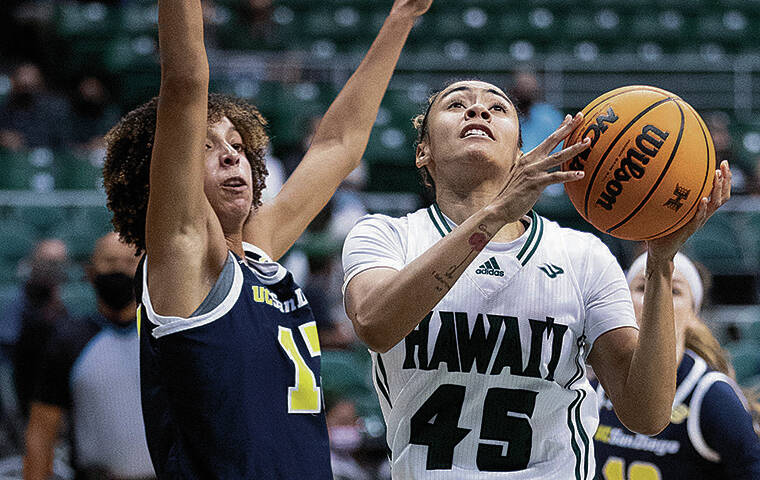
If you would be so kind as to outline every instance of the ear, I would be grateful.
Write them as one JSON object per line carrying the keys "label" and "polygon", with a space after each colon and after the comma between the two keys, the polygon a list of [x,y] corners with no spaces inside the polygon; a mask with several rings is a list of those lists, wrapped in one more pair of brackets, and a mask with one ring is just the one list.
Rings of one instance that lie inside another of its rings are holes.
{"label": "ear", "polygon": [[422,168],[420,167],[427,166],[430,162],[430,149],[426,141],[422,141],[417,145],[416,154],[415,164],[417,168]]}

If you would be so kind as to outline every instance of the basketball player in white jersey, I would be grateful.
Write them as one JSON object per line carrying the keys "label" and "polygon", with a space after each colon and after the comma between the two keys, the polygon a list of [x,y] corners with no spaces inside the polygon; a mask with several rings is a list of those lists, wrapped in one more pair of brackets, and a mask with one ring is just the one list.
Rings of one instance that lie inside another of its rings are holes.
{"label": "basketball player in white jersey", "polygon": [[501,89],[481,81],[456,82],[432,97],[427,113],[418,118],[417,168],[423,168],[435,191],[435,204],[398,219],[375,214],[361,219],[348,236],[343,251],[345,306],[358,334],[373,352],[373,376],[386,423],[394,479],[592,479],[595,471],[592,436],[598,422],[595,393],[586,379],[586,363],[592,366],[626,427],[645,434],[656,434],[668,424],[675,388],[676,357],[671,287],[674,255],[686,239],[730,196],[730,171],[725,161],[718,170],[710,199],[701,199],[694,221],[669,237],[649,242],[645,305],[638,328],[624,274],[606,247],[595,236],[559,227],[531,210],[544,186],[581,179],[582,172],[550,171],[589,146],[585,141],[549,154],[582,120],[582,115],[568,116],[559,128],[534,151],[521,153],[517,111]]}

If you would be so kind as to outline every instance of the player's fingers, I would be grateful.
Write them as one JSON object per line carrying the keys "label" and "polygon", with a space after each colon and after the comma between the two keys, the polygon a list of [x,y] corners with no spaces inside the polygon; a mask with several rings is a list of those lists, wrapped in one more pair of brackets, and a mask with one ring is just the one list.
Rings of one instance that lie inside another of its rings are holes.
{"label": "player's fingers", "polygon": [[591,142],[590,138],[585,138],[585,139],[540,160],[536,165],[537,169],[546,170],[560,165],[572,158],[573,158],[585,150],[590,147]]}
{"label": "player's fingers", "polygon": [[583,119],[583,114],[579,111],[575,116],[567,115],[564,120],[556,130],[533,150],[540,153],[542,157],[550,152],[579,125],[580,125]]}
{"label": "player's fingers", "polygon": [[566,183],[582,179],[585,175],[583,171],[569,171],[565,172],[561,171],[553,171],[545,174],[542,178],[542,183],[545,185],[562,183]]}
{"label": "player's fingers", "polygon": [[708,207],[713,211],[717,209],[721,205],[724,181],[723,173],[721,169],[717,169],[715,173],[713,187],[710,194]]}
{"label": "player's fingers", "polygon": [[721,163],[720,168],[724,178],[722,194],[722,199],[723,203],[729,200],[731,195],[731,187],[732,173],[729,164],[727,160],[723,160]]}

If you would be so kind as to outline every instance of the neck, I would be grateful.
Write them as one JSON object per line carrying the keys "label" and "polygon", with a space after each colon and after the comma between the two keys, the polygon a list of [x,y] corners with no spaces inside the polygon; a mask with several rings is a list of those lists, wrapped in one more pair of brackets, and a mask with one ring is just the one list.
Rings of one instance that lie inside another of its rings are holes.
{"label": "neck", "polygon": [[242,244],[243,240],[242,236],[242,232],[237,232],[233,234],[224,234],[226,245],[227,243],[227,248],[241,258],[245,258],[245,253]]}
{"label": "neck", "polygon": [[[500,191],[500,187],[483,184],[478,188],[461,191],[450,188],[443,188],[436,184],[436,201],[444,214],[454,221],[458,226],[475,213],[488,205]],[[525,229],[521,221],[505,224],[491,240],[497,242],[508,242],[514,240],[524,233]]]}

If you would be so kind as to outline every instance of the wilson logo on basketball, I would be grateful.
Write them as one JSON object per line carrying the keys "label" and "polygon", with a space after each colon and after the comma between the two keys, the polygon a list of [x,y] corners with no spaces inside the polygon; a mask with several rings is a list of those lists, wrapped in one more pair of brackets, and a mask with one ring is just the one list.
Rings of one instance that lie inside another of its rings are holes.
{"label": "wilson logo on basketball", "polygon": [[629,148],[625,156],[620,160],[620,166],[613,173],[614,178],[608,181],[604,191],[600,192],[600,197],[596,200],[596,204],[607,210],[612,210],[616,201],[616,197],[623,192],[623,183],[635,179],[643,178],[647,165],[652,157],[656,156],[669,134],[652,125],[646,125],[635,139],[636,148]]}

